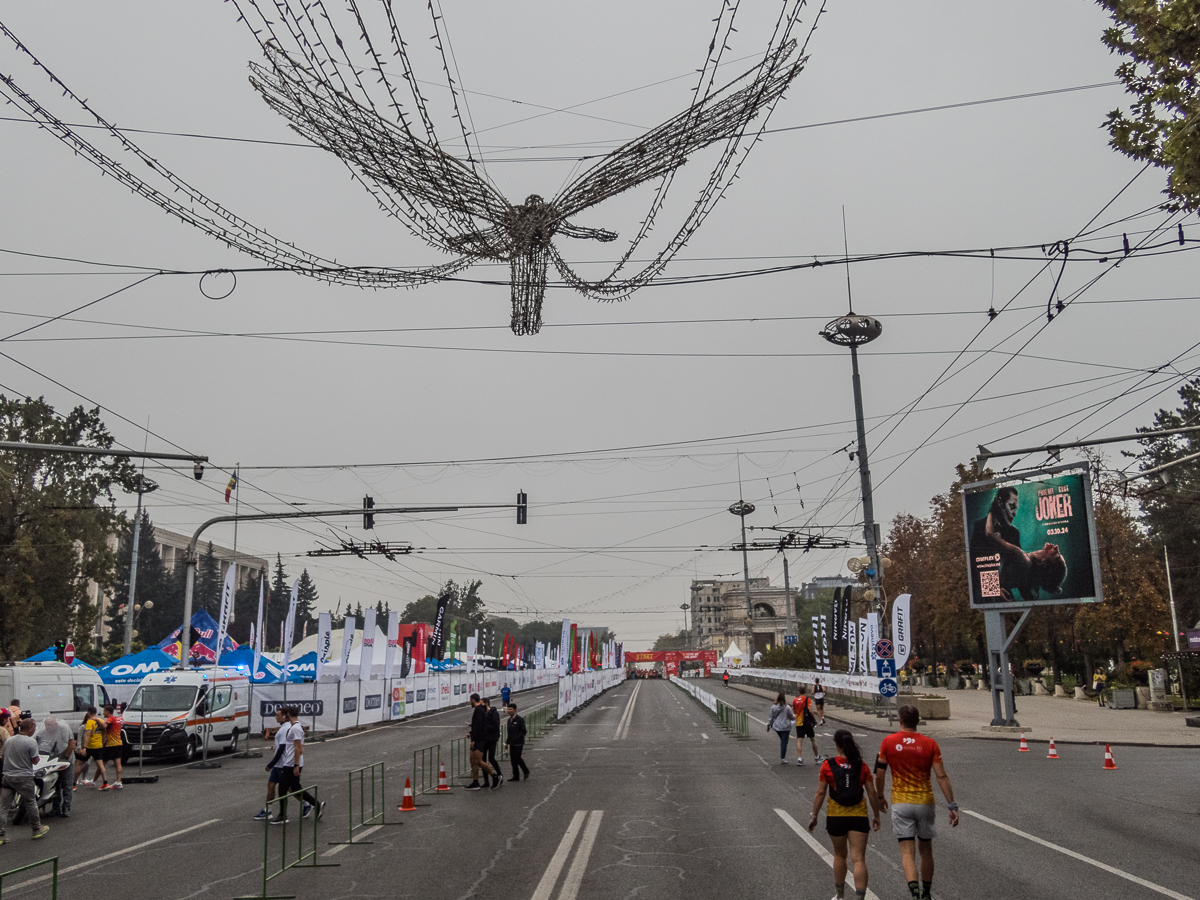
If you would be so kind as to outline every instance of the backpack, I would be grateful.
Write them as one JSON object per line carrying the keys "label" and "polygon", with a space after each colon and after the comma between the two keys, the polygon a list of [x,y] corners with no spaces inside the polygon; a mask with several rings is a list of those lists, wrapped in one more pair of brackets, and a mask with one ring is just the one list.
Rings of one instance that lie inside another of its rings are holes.
{"label": "backpack", "polygon": [[833,778],[833,783],[830,787],[830,795],[833,800],[843,807],[854,807],[862,801],[864,793],[864,788],[861,778],[862,761],[855,765],[841,762],[833,758],[828,762]]}
{"label": "backpack", "polygon": [[803,700],[800,724],[807,726],[815,725],[815,717],[811,711],[812,701],[807,695],[799,699]]}

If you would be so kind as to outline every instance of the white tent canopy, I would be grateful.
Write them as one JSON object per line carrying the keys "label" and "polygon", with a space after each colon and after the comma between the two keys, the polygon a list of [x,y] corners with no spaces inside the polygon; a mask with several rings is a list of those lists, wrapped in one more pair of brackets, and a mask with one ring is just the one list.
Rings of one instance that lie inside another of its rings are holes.
{"label": "white tent canopy", "polygon": [[[387,646],[387,636],[377,623],[372,661],[372,668],[382,667]],[[292,650],[292,659],[294,660],[307,653],[317,650],[319,634],[312,634],[295,645]],[[340,663],[343,639],[343,628],[334,628],[331,633],[330,659]],[[356,631],[350,655],[350,666],[357,668],[360,662],[363,632],[360,626]]]}
{"label": "white tent canopy", "polygon": [[745,654],[737,647],[736,642],[731,640],[731,644],[727,651],[723,655],[722,659],[731,659],[744,657]]}

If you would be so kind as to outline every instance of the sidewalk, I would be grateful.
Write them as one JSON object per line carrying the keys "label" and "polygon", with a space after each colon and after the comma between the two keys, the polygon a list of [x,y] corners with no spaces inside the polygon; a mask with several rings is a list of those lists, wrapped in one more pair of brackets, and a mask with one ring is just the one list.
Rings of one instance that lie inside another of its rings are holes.
{"label": "sidewalk", "polygon": [[[1183,713],[1165,713],[1146,710],[1117,710],[1099,707],[1096,703],[1053,697],[1021,696],[1016,698],[1017,718],[1031,743],[1047,743],[1051,737],[1061,744],[1106,744],[1134,746],[1200,747],[1200,729],[1186,727]],[[951,737],[1010,741],[1019,741],[1020,733],[996,733],[983,730],[993,718],[991,695],[988,691],[923,688],[921,692],[950,698],[951,718],[947,720],[928,720],[921,723],[920,730],[934,738]],[[887,719],[826,704],[827,723],[843,723],[853,728],[888,733],[899,729],[897,724],[889,727]],[[730,683],[730,689],[754,696],[746,708],[753,712],[761,697],[764,710],[775,697],[775,691]],[[721,698],[729,692],[719,686],[712,691]]]}

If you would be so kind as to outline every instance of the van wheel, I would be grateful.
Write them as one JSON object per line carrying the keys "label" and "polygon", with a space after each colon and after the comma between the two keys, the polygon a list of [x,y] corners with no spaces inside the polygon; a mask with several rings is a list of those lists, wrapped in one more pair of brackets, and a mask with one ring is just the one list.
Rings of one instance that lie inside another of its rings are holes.
{"label": "van wheel", "polygon": [[223,749],[223,752],[227,754],[236,752],[238,748],[239,736],[239,732],[237,728],[234,728],[232,735],[231,740],[228,746]]}
{"label": "van wheel", "polygon": [[184,760],[189,763],[195,760],[199,754],[198,742],[196,738],[192,737],[186,744],[183,753]]}

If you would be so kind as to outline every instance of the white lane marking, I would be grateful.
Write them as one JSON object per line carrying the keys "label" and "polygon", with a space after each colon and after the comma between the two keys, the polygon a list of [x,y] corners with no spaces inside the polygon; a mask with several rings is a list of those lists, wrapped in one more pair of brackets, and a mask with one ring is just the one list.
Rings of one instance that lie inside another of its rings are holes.
{"label": "white lane marking", "polygon": [[698,727],[698,723],[693,721],[691,724],[694,726],[692,727]]}
{"label": "white lane marking", "polygon": [[[820,842],[783,809],[776,808],[775,811],[786,824],[828,865],[832,868],[833,862],[833,856]],[[866,895],[867,900],[879,900],[878,896],[868,888]]]}
{"label": "white lane marking", "polygon": [[1086,856],[973,811],[963,809],[962,813],[986,822],[1011,833],[1117,876],[1177,900],[1194,900],[1192,898]]}
{"label": "white lane marking", "polygon": [[580,810],[575,813],[557,849],[537,886],[531,900],[550,900],[553,889],[570,853],[573,844],[583,824],[588,811]]}
{"label": "white lane marking", "polygon": [[709,736],[705,733],[701,733],[701,737],[705,740],[709,740]]}
{"label": "white lane marking", "polygon": [[557,900],[576,900],[583,877],[593,848],[597,837],[603,815],[603,810],[593,810],[590,814],[588,822]]}
{"label": "white lane marking", "polygon": [[641,681],[634,686],[624,712],[618,724],[613,740],[623,740],[627,738],[634,706],[641,687]]}
{"label": "white lane marking", "polygon": [[[169,834],[154,838],[132,846],[83,862],[59,869],[57,873],[60,877],[73,871],[92,866],[106,861],[197,830],[219,822],[221,819],[212,819]],[[46,874],[11,886],[10,891],[52,879],[52,874]]]}
{"label": "white lane marking", "polygon": [[[339,844],[320,854],[323,857],[329,857],[341,852],[346,846],[354,846],[351,844]],[[376,825],[363,830],[356,838],[363,838],[381,829],[384,825]]]}
{"label": "white lane marking", "polygon": [[766,725],[766,721],[757,718],[748,714],[747,713],[747,717],[756,723]]}

